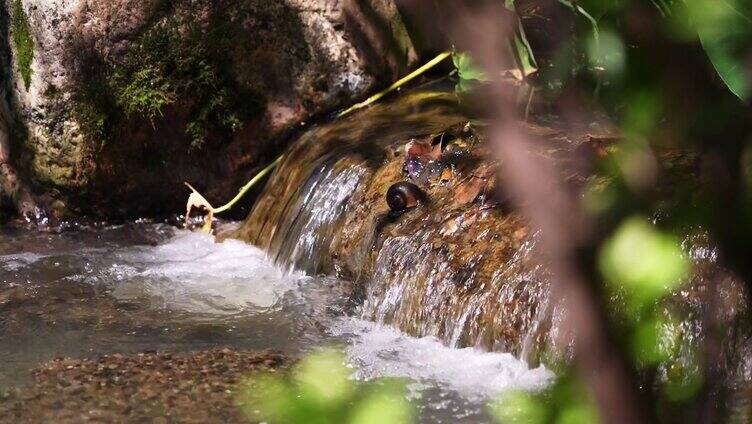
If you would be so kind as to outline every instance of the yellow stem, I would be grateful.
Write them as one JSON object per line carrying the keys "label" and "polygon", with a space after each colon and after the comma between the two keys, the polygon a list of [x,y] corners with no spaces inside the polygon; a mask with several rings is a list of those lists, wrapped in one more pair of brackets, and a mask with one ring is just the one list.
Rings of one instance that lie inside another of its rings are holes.
{"label": "yellow stem", "polygon": [[383,97],[393,91],[429,70],[450,56],[451,56],[451,52],[447,51],[440,54],[430,61],[415,70],[406,76],[400,79],[382,91],[370,97],[364,101],[356,104],[338,114],[337,117],[342,117],[354,111],[370,105]]}
{"label": "yellow stem", "polygon": [[[404,77],[395,82],[384,90],[370,97],[364,101],[356,104],[338,114],[338,118],[344,116],[354,111],[370,105],[424,73],[438,64],[451,55],[451,52],[447,51],[440,54],[430,61],[423,65]],[[218,214],[226,211],[233,207],[254,185],[274,169],[282,160],[283,157],[281,154],[275,161],[268,165],[258,173],[247,183],[241,188],[235,197],[223,206],[213,209],[213,214]],[[191,187],[194,192],[196,190]]]}
{"label": "yellow stem", "polygon": [[265,176],[273,170],[283,159],[283,155],[280,155],[275,161],[268,165],[254,176],[251,180],[242,187],[234,198],[224,205],[218,208],[214,209],[215,214],[221,213],[229,209],[237,203],[246,193],[252,187]]}

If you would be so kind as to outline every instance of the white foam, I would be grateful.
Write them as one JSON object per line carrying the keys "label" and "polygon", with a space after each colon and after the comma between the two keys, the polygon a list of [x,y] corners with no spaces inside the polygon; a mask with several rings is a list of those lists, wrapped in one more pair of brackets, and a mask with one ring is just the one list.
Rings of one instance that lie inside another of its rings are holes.
{"label": "white foam", "polygon": [[28,252],[23,252],[23,253],[4,255],[0,255],[0,267],[7,271],[16,271],[33,263],[45,257],[44,255]]}
{"label": "white foam", "polygon": [[276,305],[284,294],[296,288],[296,277],[287,275],[266,260],[264,252],[256,247],[236,240],[229,240],[217,244],[212,237],[204,234],[181,231],[170,239],[155,247],[145,247],[133,248],[116,254],[118,261],[109,267],[108,277],[124,283],[116,288],[115,296],[128,297],[140,290],[162,299],[166,307],[190,312],[231,313],[247,309],[270,308]]}
{"label": "white foam", "polygon": [[517,389],[533,391],[544,389],[553,377],[553,373],[543,367],[531,369],[522,361],[507,353],[490,353],[473,348],[453,349],[445,346],[433,337],[416,338],[405,335],[397,330],[374,323],[354,318],[343,318],[333,325],[331,330],[334,335],[349,339],[348,356],[357,368],[356,378],[369,379],[379,377],[406,377],[417,382],[432,385],[438,384],[455,391],[469,400],[480,401],[492,397],[507,389]]}

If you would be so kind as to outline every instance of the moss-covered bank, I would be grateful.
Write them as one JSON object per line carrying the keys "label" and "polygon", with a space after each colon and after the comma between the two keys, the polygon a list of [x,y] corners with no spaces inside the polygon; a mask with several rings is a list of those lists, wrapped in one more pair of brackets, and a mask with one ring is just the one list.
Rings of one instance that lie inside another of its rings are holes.
{"label": "moss-covered bank", "polygon": [[[89,136],[103,144],[116,140],[132,120],[147,121],[152,125],[164,117],[166,108],[172,105],[186,110],[186,120],[182,124],[190,148],[200,148],[210,135],[226,138],[262,111],[263,99],[257,86],[239,84],[234,77],[232,69],[234,55],[239,43],[253,41],[247,39],[245,29],[229,8],[199,5],[197,9],[208,14],[205,20],[196,15],[197,2],[186,0],[167,2],[160,0],[151,5],[152,13],[161,17],[144,27],[128,47],[122,58],[100,57],[94,48],[87,51],[77,78],[80,89],[73,97],[74,116]],[[76,52],[77,59],[81,59],[80,52]]]}
{"label": "moss-covered bank", "polygon": [[213,202],[230,198],[247,177],[276,156],[282,144],[302,123],[359,100],[379,84],[389,83],[417,60],[402,30],[399,51],[384,51],[371,39],[396,37],[404,27],[395,23],[399,16],[392,0],[364,1],[354,8],[345,0],[239,0],[116,0],[105,2],[93,0],[5,0],[4,5],[17,28],[11,41],[14,58],[12,107],[17,117],[16,157],[39,193],[45,193],[61,212],[117,217],[152,216],[181,210],[185,195],[183,181],[190,181]]}
{"label": "moss-covered bank", "polygon": [[21,0],[14,0],[12,7],[12,35],[14,44],[16,48],[17,65],[25,86],[27,90],[31,82],[32,70],[31,66],[34,55],[34,42],[29,24],[28,16],[24,10]]}

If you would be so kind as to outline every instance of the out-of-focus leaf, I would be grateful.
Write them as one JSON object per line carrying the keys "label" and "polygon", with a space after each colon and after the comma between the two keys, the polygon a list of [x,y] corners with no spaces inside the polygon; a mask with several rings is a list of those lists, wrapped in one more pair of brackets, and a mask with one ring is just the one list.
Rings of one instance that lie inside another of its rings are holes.
{"label": "out-of-focus leaf", "polygon": [[602,71],[612,79],[621,77],[625,70],[626,58],[625,46],[619,35],[612,31],[603,31],[598,39],[594,36],[589,39],[587,46],[589,60],[592,66],[597,69]]}
{"label": "out-of-focus leaf", "polygon": [[487,75],[478,67],[468,52],[454,52],[452,56],[453,62],[456,69],[461,80],[468,81],[487,81],[488,79]]}
{"label": "out-of-focus leaf", "polygon": [[240,405],[245,415],[252,420],[277,420],[281,422],[289,422],[294,414],[294,406],[289,402],[296,397],[291,389],[275,375],[260,375],[249,381],[244,384],[239,391]]}
{"label": "out-of-focus leaf", "polygon": [[682,255],[678,240],[672,235],[661,232],[652,226],[645,218],[633,217],[625,221],[604,245],[599,256],[599,268],[609,283],[618,288],[623,288],[629,297],[632,308],[639,308],[645,304],[656,300],[677,287],[689,272],[689,263]]}
{"label": "out-of-focus leaf", "polygon": [[503,394],[500,399],[490,404],[491,413],[498,422],[508,424],[541,424],[546,422],[546,411],[532,395],[521,391],[508,391]]}
{"label": "out-of-focus leaf", "polygon": [[742,100],[749,101],[752,95],[752,2],[745,0],[685,0],[687,10],[703,46],[716,70],[730,90]]}
{"label": "out-of-focus leaf", "polygon": [[520,391],[507,391],[496,401],[489,405],[490,411],[499,424],[535,424],[550,423],[573,424],[597,424],[601,422],[597,407],[588,388],[569,369],[562,372],[553,385],[542,392],[536,393],[528,393]]}
{"label": "out-of-focus leaf", "polygon": [[395,390],[388,387],[380,387],[373,393],[362,400],[355,408],[351,414],[350,424],[380,424],[384,423],[397,424],[409,424],[413,422],[413,412],[409,404],[400,390]]}
{"label": "out-of-focus leaf", "polygon": [[564,408],[556,423],[559,424],[598,424],[601,422],[596,409],[592,404],[586,403],[576,403]]}
{"label": "out-of-focus leaf", "polygon": [[344,356],[333,351],[323,351],[305,357],[298,365],[294,371],[294,375],[302,394],[316,403],[324,405],[339,403],[354,390],[348,377],[349,371],[344,365]]}
{"label": "out-of-focus leaf", "polygon": [[680,331],[675,323],[657,316],[653,316],[639,323],[632,337],[632,355],[635,360],[642,364],[658,364],[669,359],[670,355],[675,351],[679,342]]}
{"label": "out-of-focus leaf", "polygon": [[679,361],[668,364],[666,369],[667,379],[663,385],[663,389],[664,393],[671,401],[678,402],[684,401],[695,396],[702,386],[703,380],[697,351],[693,351],[692,356],[683,361]]}
{"label": "out-of-focus leaf", "polygon": [[381,379],[368,382],[358,382],[350,379],[351,370],[344,365],[345,357],[340,351],[326,349],[304,357],[290,373],[253,375],[239,389],[237,401],[245,416],[253,422],[262,421],[272,424],[369,424],[384,423],[409,424],[413,422],[414,409],[406,399],[405,381],[394,379]]}

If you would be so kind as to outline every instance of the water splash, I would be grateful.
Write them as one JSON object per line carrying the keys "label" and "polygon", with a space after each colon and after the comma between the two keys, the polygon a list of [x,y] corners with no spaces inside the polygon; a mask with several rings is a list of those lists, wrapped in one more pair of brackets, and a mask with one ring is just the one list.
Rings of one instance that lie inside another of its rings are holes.
{"label": "water splash", "polygon": [[276,307],[285,294],[297,288],[295,276],[289,277],[265,259],[265,253],[258,248],[236,240],[227,240],[222,243],[215,243],[214,238],[206,234],[181,231],[168,241],[155,247],[140,247],[115,254],[115,262],[101,274],[94,277],[103,281],[120,281],[112,295],[125,299],[144,294],[161,299],[165,307],[196,313],[236,313],[243,310],[265,310]]}
{"label": "water splash", "polygon": [[532,359],[542,344],[550,322],[548,278],[541,266],[529,262],[535,243],[534,237],[526,242],[487,280],[477,275],[476,263],[471,261],[461,268],[452,265],[452,251],[435,246],[430,240],[434,237],[430,228],[410,235],[390,238],[383,243],[376,260],[374,276],[368,286],[367,295],[361,311],[363,317],[394,325],[413,334],[436,336],[449,346],[456,347],[472,346],[503,352],[512,352],[526,359]]}
{"label": "water splash", "polygon": [[332,333],[339,336],[346,336],[350,341],[348,349],[349,358],[357,367],[356,378],[369,379],[383,377],[408,377],[416,384],[439,384],[446,389],[454,391],[470,401],[484,401],[510,388],[535,391],[545,388],[553,377],[551,372],[542,367],[531,369],[522,361],[507,353],[491,353],[473,348],[454,349],[446,346],[433,337],[416,338],[408,336],[395,329],[371,322],[353,318],[343,318],[333,325],[331,329]]}

